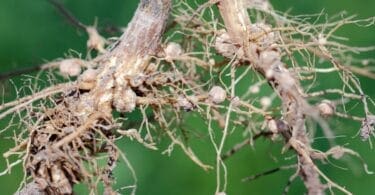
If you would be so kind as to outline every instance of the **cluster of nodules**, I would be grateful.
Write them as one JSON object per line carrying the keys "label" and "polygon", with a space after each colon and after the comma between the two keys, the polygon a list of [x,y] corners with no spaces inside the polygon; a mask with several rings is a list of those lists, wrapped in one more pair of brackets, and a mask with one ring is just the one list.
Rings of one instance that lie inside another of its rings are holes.
{"label": "cluster of nodules", "polygon": [[[79,84],[79,88],[85,90],[89,90],[94,88],[99,71],[90,67],[87,66],[87,62],[81,59],[76,58],[73,58],[69,59],[65,59],[59,62],[59,73],[62,75],[66,77],[78,77]],[[82,72],[82,71],[85,67],[89,67],[87,69]]]}
{"label": "cluster of nodules", "polygon": [[[152,73],[146,74],[141,73],[133,76],[128,76],[124,78],[125,84],[116,88],[114,95],[114,100],[113,104],[117,111],[122,112],[129,112],[133,111],[136,107],[138,97],[145,97],[151,99],[157,98],[158,93],[155,89],[161,86],[166,86],[166,85],[175,83],[181,81],[177,76],[170,72],[159,72],[157,71]],[[149,66],[156,66],[152,62]]]}
{"label": "cluster of nodules", "polygon": [[[276,33],[272,31],[272,27],[263,23],[255,23],[248,26],[248,39],[249,45],[252,50],[258,50],[255,52],[264,51],[269,48],[274,46],[278,39]],[[216,37],[215,44],[215,48],[219,53],[225,57],[229,58],[233,58],[235,55],[239,59],[245,59],[247,55],[242,47],[245,44],[241,43],[237,43],[233,41],[229,33],[223,29],[218,32],[219,35]]]}
{"label": "cluster of nodules", "polygon": [[205,100],[206,103],[213,104],[220,104],[224,102],[227,98],[227,92],[220,86],[213,86],[209,91],[207,95],[202,96],[202,98],[198,98],[197,96],[193,95],[187,96],[182,94],[178,96],[176,101],[175,104],[176,107],[180,107],[187,111],[193,110],[196,106],[199,100],[200,101]]}
{"label": "cluster of nodules", "polygon": [[[118,90],[118,92],[115,92],[114,101],[114,107],[120,112],[130,112],[134,110],[136,106],[138,97],[143,97],[150,100],[156,100],[156,102],[150,102],[151,104],[155,103],[158,104],[158,99],[171,104],[176,107],[181,108],[188,111],[194,109],[198,103],[198,102],[203,100],[208,103],[217,104],[221,104],[226,100],[227,96],[227,92],[222,87],[218,86],[212,86],[207,94],[199,95],[194,94],[190,95],[182,93],[178,93],[179,89],[178,87],[184,81],[183,76],[177,73],[169,72],[154,72],[154,73],[147,75],[142,74],[132,77],[127,78],[128,87]],[[166,87],[167,92],[163,90],[157,90],[161,87]]]}
{"label": "cluster of nodules", "polygon": [[[333,116],[335,113],[336,106],[332,101],[328,100],[322,100],[317,104],[315,105],[315,109],[317,110],[321,117],[326,118]],[[283,124],[280,122],[284,122],[285,124],[285,121],[278,121],[274,119],[269,119],[267,124],[268,128],[271,132],[276,133],[280,131],[280,124]],[[373,121],[373,124],[375,124],[375,117]]]}
{"label": "cluster of nodules", "polygon": [[[234,43],[230,34],[223,30],[221,31],[216,39],[215,45],[215,49],[223,56],[231,59],[235,57],[238,61],[247,62],[261,71],[268,80],[276,80],[280,82],[277,84],[280,90],[287,90],[296,85],[296,80],[292,74],[284,67],[284,64],[281,60],[281,52],[277,44],[278,40],[278,34],[272,31],[271,26],[261,23],[250,24],[248,28],[248,41],[245,43]],[[243,47],[247,47],[246,51]]]}

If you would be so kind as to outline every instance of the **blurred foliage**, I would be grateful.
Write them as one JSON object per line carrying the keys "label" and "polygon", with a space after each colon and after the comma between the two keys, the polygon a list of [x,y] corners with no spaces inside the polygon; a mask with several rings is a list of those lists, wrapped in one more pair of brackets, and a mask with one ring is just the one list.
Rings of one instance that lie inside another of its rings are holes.
{"label": "blurred foliage", "polygon": [[[69,54],[74,55],[81,54],[85,57],[86,34],[69,25],[66,21],[47,0],[22,1],[18,0],[1,0],[0,5],[0,74],[17,69],[34,66]],[[179,148],[175,148],[171,156],[159,154],[168,147],[168,142],[162,141],[159,151],[151,151],[136,143],[126,140],[117,143],[124,150],[134,167],[138,177],[138,194],[144,195],[149,194],[213,194],[215,187],[215,171],[205,172],[188,159]],[[282,144],[272,143],[268,140],[260,139],[253,146],[242,150],[227,161],[229,175],[228,194],[281,194],[284,187],[293,171],[283,171],[261,178],[249,183],[241,183],[241,178],[261,172],[285,164],[287,155],[280,155]],[[70,0],[63,0],[64,4],[84,24],[93,25],[96,19],[99,27],[103,28],[113,26],[125,27],[132,15],[139,1],[131,0],[82,0],[78,1]],[[360,18],[372,17],[374,13],[375,1],[371,0],[287,0],[279,1],[273,0],[272,3],[277,10],[286,11],[292,15],[320,13],[322,10],[330,15],[336,14],[344,10],[350,15],[356,14]],[[352,159],[350,164],[340,161],[321,165],[322,170],[335,181],[340,184],[344,185],[355,194],[375,194],[375,176],[365,174],[360,163],[357,159]],[[340,121],[333,124],[336,134],[347,136],[337,138],[337,143],[344,144],[360,153],[368,164],[370,169],[375,170],[375,158],[369,144],[361,141],[358,137],[354,137],[360,124]],[[209,140],[204,131],[203,122],[193,113],[190,126],[185,127],[187,131],[196,132],[200,138],[193,140],[191,144],[203,161],[213,164],[215,157],[214,148],[208,144]],[[361,28],[354,26],[348,26],[339,31],[338,34],[350,38],[346,43],[350,45],[363,46],[375,45],[375,27]],[[0,177],[1,194],[10,194],[14,193],[23,177],[20,165],[9,175]],[[121,163],[116,170],[117,188],[131,183],[128,169]],[[6,90],[2,98],[6,101],[14,98],[14,87],[7,81],[1,81],[1,85]],[[371,97],[375,97],[374,81],[365,78],[361,78],[364,90]],[[293,183],[289,194],[301,194],[305,191],[301,181],[297,180]],[[237,133],[226,143],[227,149],[241,140],[241,134]],[[5,141],[2,136],[0,144],[0,153],[5,152],[11,145],[11,141]],[[317,139],[313,146],[324,150],[327,143],[323,140]],[[329,82],[335,82],[333,78],[326,78],[320,83]],[[85,195],[84,186],[76,186],[81,193]],[[5,162],[1,158],[0,165],[2,171],[5,166]],[[22,83],[16,77],[15,85],[19,87]],[[362,56],[375,57],[374,52]],[[349,167],[348,171],[337,167]],[[109,36],[117,36],[117,33]],[[126,190],[121,191],[126,194]]]}

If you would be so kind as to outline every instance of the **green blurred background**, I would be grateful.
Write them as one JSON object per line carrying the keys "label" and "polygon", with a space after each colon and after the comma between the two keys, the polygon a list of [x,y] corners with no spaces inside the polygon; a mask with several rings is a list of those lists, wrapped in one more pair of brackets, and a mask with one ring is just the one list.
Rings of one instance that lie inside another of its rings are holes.
{"label": "green blurred background", "polygon": [[[47,61],[62,57],[66,54],[82,53],[84,56],[87,37],[85,33],[80,31],[68,24],[64,18],[45,0],[0,0],[0,73],[37,65]],[[213,194],[215,187],[215,171],[205,172],[188,159],[177,146],[171,156],[160,154],[168,146],[168,142],[162,141],[159,151],[151,151],[134,142],[125,141],[118,144],[124,150],[133,165],[138,177],[138,187],[137,194],[145,195],[152,194],[174,194],[185,195]],[[259,139],[253,148],[248,147],[232,157],[227,162],[229,174],[228,195],[247,194],[281,194],[286,183],[293,171],[283,171],[261,178],[249,183],[242,183],[240,179],[278,166],[286,163],[285,156],[280,156],[281,144],[271,144],[269,140]],[[99,27],[112,26],[126,26],[139,2],[135,0],[63,0],[65,6],[85,24],[93,24],[97,17]],[[291,14],[310,14],[317,13],[324,9],[326,13],[332,15],[344,10],[361,18],[374,17],[375,0],[272,0],[275,9],[283,11],[289,10]],[[355,166],[348,166],[353,170],[343,170],[329,164],[322,164],[321,168],[327,175],[340,184],[344,185],[355,194],[375,194],[375,175],[365,175],[358,160],[353,160]],[[358,137],[352,138],[361,124],[348,121],[334,124],[337,135],[347,135],[347,137],[338,139],[338,142],[358,151],[369,165],[370,169],[375,170],[375,156],[373,151],[366,142],[361,142]],[[349,45],[366,46],[375,45],[375,27],[361,28],[350,26],[338,31],[339,35],[350,37]],[[16,189],[23,176],[19,166],[11,174],[0,177],[0,194],[12,194]],[[213,163],[214,155],[212,147],[207,138],[197,140],[192,144],[203,161]],[[116,171],[117,187],[131,184],[131,180],[127,170],[121,163]],[[375,97],[375,82],[365,78],[361,78],[364,89],[370,97]],[[13,87],[6,81],[2,81],[1,85],[5,89],[4,100],[11,100],[14,96]],[[297,180],[293,183],[289,194],[303,194],[305,191],[301,181]],[[0,142],[0,152],[5,152],[12,142],[2,138]],[[317,139],[313,146],[326,150],[326,143],[320,143]],[[239,141],[238,136],[228,140],[227,148]],[[77,186],[78,194],[85,194],[82,186]],[[2,171],[5,166],[5,162],[1,158],[0,165]],[[199,129],[204,127],[198,123],[191,127]],[[365,55],[365,57],[375,57],[373,51]],[[334,161],[335,165],[344,166],[348,164]],[[337,82],[328,78],[327,82]],[[21,85],[17,78],[16,85]],[[7,122],[2,120],[2,126]]]}

